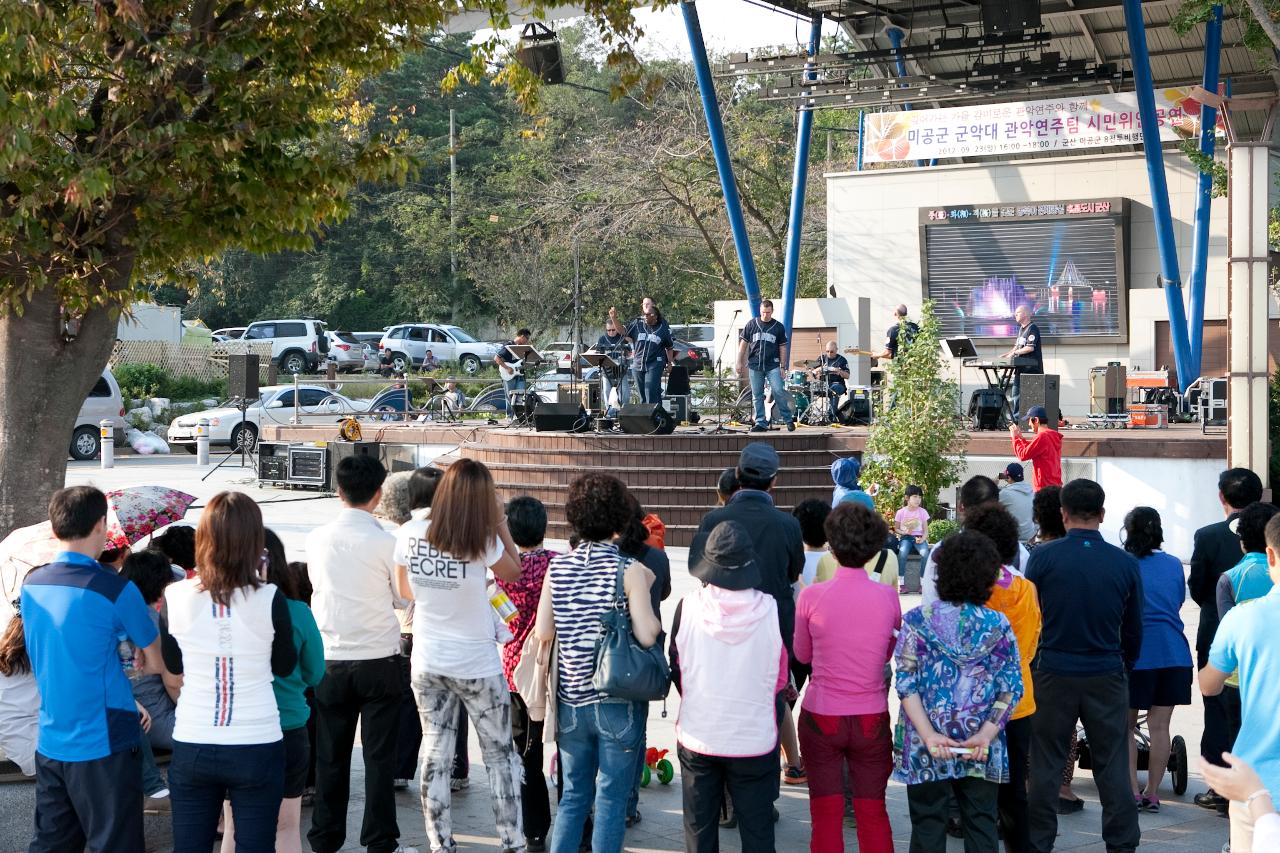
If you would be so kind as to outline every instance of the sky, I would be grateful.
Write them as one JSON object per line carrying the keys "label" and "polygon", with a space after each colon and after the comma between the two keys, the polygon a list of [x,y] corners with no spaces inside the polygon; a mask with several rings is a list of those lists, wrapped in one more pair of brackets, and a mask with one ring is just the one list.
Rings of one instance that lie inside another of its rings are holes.
{"label": "sky", "polygon": [[[808,24],[792,15],[745,0],[698,0],[697,5],[705,43],[710,53],[741,52],[780,45],[805,47],[808,36]],[[637,18],[645,34],[636,47],[642,58],[679,58],[689,56],[689,47],[679,3],[658,12],[646,8],[636,11]],[[834,24],[828,22],[824,31],[828,35],[834,32]],[[506,34],[512,38],[517,38],[520,30],[516,28]],[[553,28],[572,19],[548,22]],[[483,38],[490,31],[482,30],[476,33],[476,38]]]}

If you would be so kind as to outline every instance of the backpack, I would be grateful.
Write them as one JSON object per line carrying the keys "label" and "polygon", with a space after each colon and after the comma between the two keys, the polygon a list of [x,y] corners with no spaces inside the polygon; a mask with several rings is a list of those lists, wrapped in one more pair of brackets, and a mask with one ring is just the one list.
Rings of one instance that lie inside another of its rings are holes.
{"label": "backpack", "polygon": [[899,346],[904,349],[910,347],[919,333],[919,325],[911,321],[908,321],[900,327],[899,336],[900,337]]}

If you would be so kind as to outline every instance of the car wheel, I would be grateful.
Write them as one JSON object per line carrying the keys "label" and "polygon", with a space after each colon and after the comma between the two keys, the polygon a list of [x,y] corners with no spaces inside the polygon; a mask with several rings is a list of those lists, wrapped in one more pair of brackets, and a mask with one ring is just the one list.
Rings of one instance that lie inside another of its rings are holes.
{"label": "car wheel", "polygon": [[88,426],[81,426],[75,430],[73,434],[69,453],[72,458],[78,461],[91,460],[98,456],[100,449],[100,431],[98,427]]}
{"label": "car wheel", "polygon": [[464,373],[469,374],[475,374],[481,369],[481,362],[479,357],[473,354],[464,354],[460,360],[460,366]]}
{"label": "car wheel", "polygon": [[391,362],[391,366],[394,371],[398,373],[408,372],[411,367],[411,361],[408,356],[402,353],[397,353],[392,356]]}
{"label": "car wheel", "polygon": [[303,352],[288,352],[281,360],[280,365],[284,372],[291,374],[300,374],[306,372],[307,366],[307,361]]}
{"label": "car wheel", "polygon": [[257,436],[257,429],[251,424],[241,424],[235,426],[231,432],[230,441],[234,452],[238,452],[242,450],[249,452],[253,452],[256,446]]}

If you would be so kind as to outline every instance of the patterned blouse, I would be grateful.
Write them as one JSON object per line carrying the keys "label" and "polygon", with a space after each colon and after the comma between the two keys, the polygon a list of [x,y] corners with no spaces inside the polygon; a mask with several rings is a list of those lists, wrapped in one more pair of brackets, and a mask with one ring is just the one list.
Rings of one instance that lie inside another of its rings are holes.
{"label": "patterned blouse", "polygon": [[505,644],[501,652],[503,671],[511,691],[517,692],[513,679],[513,673],[519,661],[524,642],[534,625],[545,575],[550,561],[558,553],[539,548],[520,554],[521,573],[518,580],[511,582],[496,580],[497,584],[507,595],[519,612],[508,626],[515,639]]}
{"label": "patterned blouse", "polygon": [[1023,692],[1016,638],[1006,617],[991,609],[971,604],[957,605],[940,601],[918,607],[905,614],[895,653],[899,698],[918,695],[935,730],[959,742],[968,739],[987,722],[995,722],[1002,732],[991,744],[985,762],[959,756],[944,760],[933,758],[904,711],[900,713],[895,738],[896,763],[893,779],[906,784],[972,777],[999,783],[1009,781],[1008,762],[1003,729]]}

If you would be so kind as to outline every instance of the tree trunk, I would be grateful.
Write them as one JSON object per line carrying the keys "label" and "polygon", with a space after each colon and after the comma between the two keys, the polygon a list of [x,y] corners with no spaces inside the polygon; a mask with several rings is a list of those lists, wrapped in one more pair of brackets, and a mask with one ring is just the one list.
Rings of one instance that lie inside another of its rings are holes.
{"label": "tree trunk", "polygon": [[0,318],[0,457],[0,537],[7,536],[13,529],[46,520],[49,497],[64,485],[71,436],[77,414],[109,358],[115,339],[118,319],[105,308],[95,308],[83,318],[76,340],[64,342],[58,298],[50,287],[38,291],[20,316],[12,313]]}

